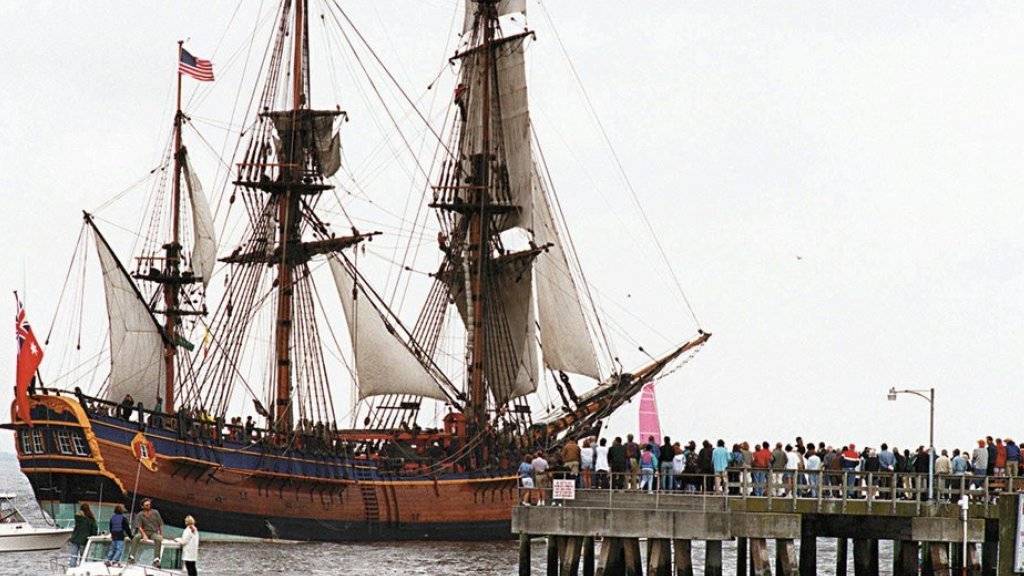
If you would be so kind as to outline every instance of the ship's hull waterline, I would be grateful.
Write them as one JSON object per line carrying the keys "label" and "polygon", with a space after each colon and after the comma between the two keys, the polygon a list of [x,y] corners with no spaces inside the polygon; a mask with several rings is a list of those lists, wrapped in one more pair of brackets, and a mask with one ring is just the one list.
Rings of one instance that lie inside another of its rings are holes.
{"label": "ship's hull waterline", "polygon": [[[19,462],[44,510],[53,507],[54,502],[70,505],[84,501],[108,506],[118,501],[128,506],[149,497],[169,525],[182,526],[185,515],[193,515],[205,531],[260,539],[338,541],[395,540],[492,540],[511,538],[510,512],[517,499],[517,478],[508,475],[466,478],[453,475],[413,479],[390,478],[375,469],[335,457],[289,456],[262,452],[258,445],[202,443],[179,438],[174,432],[148,427],[103,415],[89,415],[75,397],[48,395],[31,397],[34,428],[11,424],[21,434],[41,433],[44,441],[44,453],[27,453],[19,436]],[[57,433],[83,434],[89,450],[88,456],[58,454]],[[131,444],[141,433],[155,454],[155,462],[142,462]]]}

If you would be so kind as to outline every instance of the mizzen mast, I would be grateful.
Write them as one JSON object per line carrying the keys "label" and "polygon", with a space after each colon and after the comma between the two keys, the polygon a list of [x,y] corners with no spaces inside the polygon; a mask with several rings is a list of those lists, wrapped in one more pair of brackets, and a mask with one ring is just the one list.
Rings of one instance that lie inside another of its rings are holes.
{"label": "mizzen mast", "polygon": [[[177,84],[176,107],[173,124],[173,146],[172,155],[173,167],[171,187],[169,241],[161,246],[163,253],[163,266],[159,268],[153,266],[154,256],[144,257],[140,260],[150,260],[148,271],[132,274],[136,279],[145,280],[159,284],[165,309],[153,311],[164,315],[163,327],[165,334],[164,356],[163,411],[170,413],[174,411],[174,397],[176,374],[175,366],[178,342],[182,339],[179,330],[182,316],[202,314],[192,310],[185,310],[180,306],[182,286],[203,281],[202,277],[191,274],[182,274],[181,211],[181,182],[184,150],[181,133],[184,116],[182,109],[182,73],[179,65],[177,69]],[[183,41],[178,41],[178,61],[182,61]]]}

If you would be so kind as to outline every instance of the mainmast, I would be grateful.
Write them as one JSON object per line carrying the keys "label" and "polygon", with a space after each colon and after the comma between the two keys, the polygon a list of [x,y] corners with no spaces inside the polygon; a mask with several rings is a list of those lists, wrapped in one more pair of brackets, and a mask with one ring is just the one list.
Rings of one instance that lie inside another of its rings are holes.
{"label": "mainmast", "polygon": [[[292,426],[291,393],[291,369],[290,346],[292,326],[292,301],[293,289],[292,266],[287,257],[291,241],[299,241],[299,194],[290,186],[286,186],[278,201],[278,236],[281,249],[281,257],[277,267],[278,296],[276,318],[276,398],[275,423],[282,430],[290,430]],[[298,0],[295,5],[294,26],[294,43],[292,77],[292,105],[291,118],[292,126],[298,126],[300,111],[304,104],[304,71],[303,58],[306,39],[304,33],[305,0]],[[292,144],[290,157],[286,160],[281,172],[283,181],[297,185],[300,175],[303,156],[303,147]]]}
{"label": "mainmast", "polygon": [[483,40],[478,49],[482,51],[482,136],[481,156],[474,160],[474,180],[471,189],[471,205],[477,206],[477,210],[469,212],[469,238],[466,262],[466,274],[470,296],[469,305],[470,314],[469,333],[467,340],[468,402],[467,428],[470,436],[483,430],[487,423],[487,392],[484,381],[485,344],[484,313],[486,304],[483,286],[489,252],[490,235],[487,212],[491,139],[491,51],[494,38],[494,27],[497,23],[496,0],[479,0],[477,18],[483,21]]}

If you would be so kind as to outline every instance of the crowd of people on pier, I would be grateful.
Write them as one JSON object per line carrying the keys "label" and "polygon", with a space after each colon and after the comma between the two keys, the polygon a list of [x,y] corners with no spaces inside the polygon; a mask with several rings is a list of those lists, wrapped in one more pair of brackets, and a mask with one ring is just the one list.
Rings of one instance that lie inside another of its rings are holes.
{"label": "crowd of people on pier", "polygon": [[523,503],[542,502],[554,478],[574,479],[577,488],[746,494],[756,496],[784,496],[817,497],[821,494],[859,498],[882,492],[899,499],[928,499],[928,474],[935,476],[935,485],[951,499],[956,490],[999,489],[1005,487],[1006,479],[1020,475],[1021,449],[1012,439],[987,437],[978,440],[976,446],[968,449],[940,449],[932,453],[924,446],[901,450],[883,443],[877,448],[853,444],[834,445],[797,438],[791,443],[765,441],[752,444],[745,441],[728,446],[724,440],[682,443],[667,436],[659,441],[650,435],[646,442],[637,442],[631,433],[625,437],[568,439],[559,450],[524,455],[518,469],[521,485],[526,489]]}

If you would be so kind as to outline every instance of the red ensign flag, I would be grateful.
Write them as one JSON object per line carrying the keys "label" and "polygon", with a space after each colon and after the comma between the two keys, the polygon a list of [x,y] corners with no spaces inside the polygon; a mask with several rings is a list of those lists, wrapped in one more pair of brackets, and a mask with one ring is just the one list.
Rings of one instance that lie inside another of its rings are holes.
{"label": "red ensign flag", "polygon": [[28,395],[29,386],[43,356],[43,350],[39,345],[26,318],[26,314],[19,301],[16,319],[16,334],[18,345],[16,390],[16,411],[19,418],[30,426],[32,426],[29,408]]}

